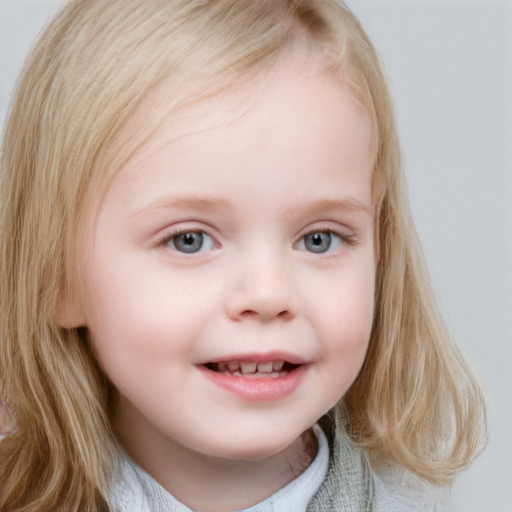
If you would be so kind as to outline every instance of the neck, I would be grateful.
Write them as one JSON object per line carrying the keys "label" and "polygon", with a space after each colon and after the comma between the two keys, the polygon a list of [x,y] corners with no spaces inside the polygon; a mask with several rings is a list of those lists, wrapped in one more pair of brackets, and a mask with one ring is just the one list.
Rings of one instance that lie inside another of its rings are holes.
{"label": "neck", "polygon": [[264,459],[252,460],[232,460],[207,456],[193,451],[168,439],[166,443],[155,445],[141,443],[133,445],[132,441],[134,433],[132,428],[129,434],[122,428],[117,428],[118,437],[130,457],[181,503],[198,512],[224,512],[248,508],[266,499],[298,477],[310,464],[318,450],[317,437],[311,429],[305,432],[287,448],[280,452]]}

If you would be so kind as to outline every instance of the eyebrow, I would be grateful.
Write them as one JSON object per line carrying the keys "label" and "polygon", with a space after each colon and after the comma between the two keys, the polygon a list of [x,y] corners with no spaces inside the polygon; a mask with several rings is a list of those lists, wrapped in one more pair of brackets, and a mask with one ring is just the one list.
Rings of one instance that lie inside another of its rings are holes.
{"label": "eyebrow", "polygon": [[[233,214],[235,210],[234,204],[221,197],[211,196],[197,197],[199,196],[167,196],[157,200],[129,215],[130,218],[149,215],[155,211],[168,208],[178,208],[206,212],[220,212],[228,214]],[[372,216],[373,212],[371,208],[362,202],[354,198],[342,198],[338,199],[326,199],[301,202],[284,209],[280,212],[280,216],[284,218],[290,217],[298,212],[302,215],[306,216],[323,212],[341,211],[346,212],[353,212],[357,214],[363,214]]]}
{"label": "eyebrow", "polygon": [[161,198],[129,215],[129,218],[137,217],[147,215],[159,210],[169,208],[177,208],[195,210],[206,212],[220,211],[228,213],[232,213],[234,209],[233,205],[224,198],[213,196],[202,197],[194,196],[182,196],[178,197],[172,196]]}
{"label": "eyebrow", "polygon": [[373,209],[357,199],[350,197],[345,198],[335,199],[324,199],[316,201],[305,201],[288,208],[284,209],[281,213],[283,217],[287,217],[298,211],[303,215],[306,216],[323,212],[339,211],[348,212],[353,212],[357,214],[373,215]]}

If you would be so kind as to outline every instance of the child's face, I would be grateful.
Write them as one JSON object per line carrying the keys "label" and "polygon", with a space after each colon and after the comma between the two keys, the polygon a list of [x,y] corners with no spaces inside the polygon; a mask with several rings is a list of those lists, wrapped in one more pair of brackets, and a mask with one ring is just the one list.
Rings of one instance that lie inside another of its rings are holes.
{"label": "child's face", "polygon": [[205,455],[238,459],[261,458],[285,449],[339,400],[354,380],[365,358],[373,316],[375,268],[370,180],[370,121],[347,88],[303,58],[295,56],[282,60],[269,80],[250,82],[203,101],[176,117],[169,118],[117,174],[100,208],[83,281],[85,301],[76,308],[89,330],[103,368],[119,392],[120,400],[117,418],[124,442],[152,448],[178,446]]}

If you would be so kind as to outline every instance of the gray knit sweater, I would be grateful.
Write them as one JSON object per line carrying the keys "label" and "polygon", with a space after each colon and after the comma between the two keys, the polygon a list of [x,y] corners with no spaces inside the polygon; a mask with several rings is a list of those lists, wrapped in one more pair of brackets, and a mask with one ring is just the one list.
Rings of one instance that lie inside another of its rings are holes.
{"label": "gray knit sweater", "polygon": [[434,488],[422,482],[416,477],[402,469],[390,466],[384,471],[380,473],[375,472],[369,463],[366,453],[355,445],[342,433],[337,433],[332,442],[329,469],[326,479],[307,507],[307,512],[447,512],[447,490]]}

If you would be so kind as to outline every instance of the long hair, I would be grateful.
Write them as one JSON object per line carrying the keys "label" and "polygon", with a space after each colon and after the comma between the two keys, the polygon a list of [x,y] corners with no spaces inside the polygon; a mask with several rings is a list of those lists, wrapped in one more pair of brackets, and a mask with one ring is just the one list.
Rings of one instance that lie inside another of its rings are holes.
{"label": "long hair", "polygon": [[[373,162],[372,191],[378,252],[375,318],[367,357],[359,376],[338,406],[346,412],[346,429],[353,440],[378,458],[393,460],[430,482],[446,483],[457,470],[467,465],[478,451],[485,434],[485,413],[479,384],[443,326],[432,297],[408,207],[392,105],[382,69],[372,44],[351,12],[338,0],[71,0],[42,33],[22,71],[5,130],[1,157],[0,234],[0,394],[11,397],[20,425],[19,434],[0,442],[0,511],[91,511],[107,508],[108,482],[115,455],[115,445],[108,414],[114,390],[98,365],[84,329],[63,329],[55,320],[57,310],[76,287],[75,278],[83,262],[81,246],[102,197],[116,171],[173,110],[216,92],[240,78],[270,70],[280,55],[295,42],[298,33],[307,35],[332,71],[339,73],[366,109],[373,124]],[[164,80],[171,100],[161,107],[161,115],[135,130],[130,121],[149,96]]]}

